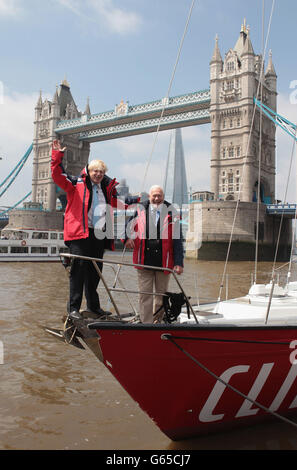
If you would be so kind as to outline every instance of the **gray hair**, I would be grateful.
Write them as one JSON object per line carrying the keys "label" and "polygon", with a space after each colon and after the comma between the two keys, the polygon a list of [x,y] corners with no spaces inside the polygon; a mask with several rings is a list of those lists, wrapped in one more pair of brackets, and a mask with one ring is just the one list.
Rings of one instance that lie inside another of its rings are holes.
{"label": "gray hair", "polygon": [[149,191],[149,193],[150,195],[152,191],[157,190],[161,190],[164,196],[164,191],[162,187],[158,185],[155,185],[151,186],[151,187]]}

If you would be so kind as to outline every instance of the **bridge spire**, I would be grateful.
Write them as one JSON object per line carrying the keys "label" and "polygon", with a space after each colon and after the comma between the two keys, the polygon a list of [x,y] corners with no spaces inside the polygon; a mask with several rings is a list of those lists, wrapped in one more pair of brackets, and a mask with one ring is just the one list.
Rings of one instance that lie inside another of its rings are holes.
{"label": "bridge spire", "polygon": [[52,104],[58,104],[59,100],[58,93],[58,85],[56,85],[56,90],[54,95],[53,98]]}
{"label": "bridge spire", "polygon": [[87,97],[87,101],[86,106],[84,113],[86,115],[91,115],[91,112],[89,102],[89,97]]}
{"label": "bridge spire", "polygon": [[271,75],[276,77],[276,74],[274,66],[272,60],[272,52],[270,49],[269,54],[269,56],[267,68],[265,74],[265,76]]}
{"label": "bridge spire", "polygon": [[42,92],[40,89],[39,96],[35,109],[39,109],[42,108]]}
{"label": "bridge spire", "polygon": [[69,88],[70,88],[70,86],[66,78],[66,76],[65,76],[61,84],[61,85],[66,87]]}
{"label": "bridge spire", "polygon": [[218,62],[222,63],[222,59],[218,44],[218,36],[216,33],[215,41],[215,45],[212,58],[210,63],[213,63]]}

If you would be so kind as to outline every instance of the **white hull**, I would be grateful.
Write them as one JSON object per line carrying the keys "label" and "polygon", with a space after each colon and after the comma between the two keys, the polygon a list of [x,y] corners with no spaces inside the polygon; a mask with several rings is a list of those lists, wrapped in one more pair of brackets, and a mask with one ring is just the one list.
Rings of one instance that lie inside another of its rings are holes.
{"label": "white hull", "polygon": [[67,248],[65,246],[62,232],[51,230],[45,231],[47,230],[20,229],[4,229],[1,234],[0,245],[0,262],[56,262],[61,260],[59,254],[62,252],[67,252]]}

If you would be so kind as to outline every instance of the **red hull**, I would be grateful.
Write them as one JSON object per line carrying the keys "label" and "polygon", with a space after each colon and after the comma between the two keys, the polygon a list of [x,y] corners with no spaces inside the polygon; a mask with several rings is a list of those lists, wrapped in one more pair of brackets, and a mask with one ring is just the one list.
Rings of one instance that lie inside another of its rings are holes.
{"label": "red hull", "polygon": [[[280,415],[285,415],[297,409],[297,365],[293,364],[295,357],[291,342],[297,339],[297,327],[285,327],[227,328],[222,327],[176,326],[119,325],[107,323],[96,325],[105,365],[131,396],[169,438],[176,440],[188,438],[234,426],[246,425],[271,415],[228,387],[229,385],[263,406]],[[172,341],[164,339],[163,334],[169,334],[184,351],[180,350]],[[204,369],[202,365],[211,371],[219,380]]]}

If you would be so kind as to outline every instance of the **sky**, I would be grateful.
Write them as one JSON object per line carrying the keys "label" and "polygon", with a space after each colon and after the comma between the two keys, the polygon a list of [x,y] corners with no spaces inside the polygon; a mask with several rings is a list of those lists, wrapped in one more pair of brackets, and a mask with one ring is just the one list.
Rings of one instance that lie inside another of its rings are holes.
{"label": "sky", "polygon": [[[34,109],[41,89],[43,98],[52,99],[57,85],[65,78],[69,83],[73,97],[80,111],[84,111],[88,97],[92,114],[112,110],[122,99],[132,105],[149,102],[166,96],[190,9],[193,0],[0,0],[0,131],[1,183],[25,153],[33,139]],[[265,52],[266,65],[270,48],[278,79],[278,112],[293,122],[297,122],[297,62],[295,57],[297,5],[296,0],[196,0],[170,90],[170,97],[209,88],[209,66],[217,34],[222,57],[236,44],[244,18],[250,29],[250,36],[256,54]],[[99,158],[105,161],[109,169],[108,174],[119,181],[125,178],[131,192],[147,190],[151,184],[163,184],[164,174],[171,131],[161,131],[155,143],[155,134],[147,134],[91,144],[90,159]],[[210,124],[183,128],[182,133],[189,191],[210,190]],[[291,179],[287,190],[289,163],[293,153],[293,139],[277,129],[277,199],[290,202],[296,202],[296,183]],[[15,182],[0,199],[0,206],[13,205],[31,190],[32,170],[32,154]],[[146,166],[150,163],[145,184],[142,188]]]}

